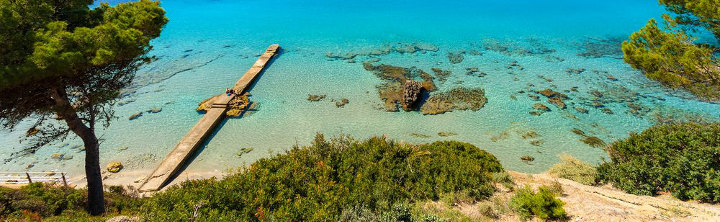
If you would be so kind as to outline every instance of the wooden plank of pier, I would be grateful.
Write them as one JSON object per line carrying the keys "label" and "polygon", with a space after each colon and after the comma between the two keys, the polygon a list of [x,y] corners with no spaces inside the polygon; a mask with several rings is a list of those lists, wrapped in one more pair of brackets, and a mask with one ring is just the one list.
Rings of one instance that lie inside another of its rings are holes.
{"label": "wooden plank of pier", "polygon": [[[169,182],[173,175],[177,173],[204,143],[204,142],[224,118],[229,102],[233,99],[235,95],[228,96],[224,94],[220,98],[216,99],[211,108],[195,126],[190,130],[147,178],[140,188],[143,192],[159,190]],[[276,44],[273,44],[261,55],[253,65],[235,84],[233,88],[237,95],[241,95],[264,69],[269,61],[276,55],[280,47]]]}

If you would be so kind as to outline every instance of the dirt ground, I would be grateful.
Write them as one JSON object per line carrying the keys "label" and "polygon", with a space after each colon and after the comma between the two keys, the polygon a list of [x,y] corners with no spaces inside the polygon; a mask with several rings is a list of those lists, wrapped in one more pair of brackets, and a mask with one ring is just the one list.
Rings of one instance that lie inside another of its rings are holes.
{"label": "dirt ground", "polygon": [[[694,201],[680,201],[668,194],[653,197],[628,194],[608,186],[598,187],[584,185],[570,180],[553,177],[547,174],[527,174],[515,172],[510,172],[518,186],[529,185],[535,187],[552,184],[556,181],[562,185],[563,195],[558,198],[567,203],[564,207],[570,217],[570,221],[709,221],[720,221],[720,205],[714,204],[699,203]],[[510,216],[506,221],[512,221],[518,219]]]}

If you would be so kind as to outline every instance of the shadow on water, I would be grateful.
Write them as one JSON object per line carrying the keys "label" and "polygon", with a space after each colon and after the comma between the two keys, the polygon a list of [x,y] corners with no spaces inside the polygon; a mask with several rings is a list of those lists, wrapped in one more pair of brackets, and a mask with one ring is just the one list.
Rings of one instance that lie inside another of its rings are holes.
{"label": "shadow on water", "polygon": [[[180,174],[186,170],[189,166],[207,147],[209,143],[217,134],[230,119],[235,119],[242,118],[248,110],[247,109],[238,117],[230,117],[224,116],[222,121],[214,128],[212,133],[205,138],[204,139],[202,144],[193,154],[193,155],[183,162],[182,166],[172,175],[168,179],[161,187],[165,187],[166,186],[177,178]],[[272,58],[267,62],[265,67],[256,77],[252,83],[248,86],[244,92],[248,92],[252,91],[257,84],[265,73],[271,66],[279,56],[280,56],[284,53],[281,47]]]}

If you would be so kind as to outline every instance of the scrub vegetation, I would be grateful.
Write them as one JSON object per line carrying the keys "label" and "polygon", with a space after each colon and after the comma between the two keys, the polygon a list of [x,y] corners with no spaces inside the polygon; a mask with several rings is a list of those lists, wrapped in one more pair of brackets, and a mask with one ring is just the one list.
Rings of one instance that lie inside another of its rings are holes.
{"label": "scrub vegetation", "polygon": [[682,123],[683,124],[664,125],[653,127],[638,134],[632,134],[628,139],[614,143],[607,150],[611,160],[598,167],[599,177],[603,182],[611,183],[615,186],[629,193],[640,195],[655,195],[661,192],[668,192],[679,199],[686,200],[690,199],[716,203],[720,201],[720,125],[716,123],[712,124]]}

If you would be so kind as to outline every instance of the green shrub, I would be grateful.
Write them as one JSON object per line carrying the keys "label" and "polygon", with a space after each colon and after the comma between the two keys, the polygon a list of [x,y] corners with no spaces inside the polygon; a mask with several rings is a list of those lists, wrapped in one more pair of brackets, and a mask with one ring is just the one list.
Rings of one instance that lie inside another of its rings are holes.
{"label": "green shrub", "polygon": [[599,166],[598,171],[601,181],[613,183],[614,186],[633,194],[646,195],[656,195],[659,191],[670,192],[676,197],[683,200],[691,199],[712,202],[720,202],[720,125],[716,124],[681,123],[677,124],[657,126],[646,130],[639,134],[632,134],[628,139],[614,143],[607,150],[611,160]]}
{"label": "green shrub", "polygon": [[[103,218],[92,218],[86,212],[86,208],[87,204],[86,199],[87,191],[65,187],[59,187],[47,185],[40,183],[33,183],[18,189],[13,189],[0,187],[0,219],[11,218],[15,219],[31,217],[52,218],[56,221],[103,220]],[[111,192],[105,193],[107,210],[109,215],[124,213],[126,209],[131,213],[137,212],[142,200],[126,195],[121,188],[113,188]]]}
{"label": "green shrub", "polygon": [[0,188],[0,218],[13,217],[21,216],[23,211],[27,211],[35,213],[43,217],[58,215],[68,209],[82,209],[85,203],[84,193],[79,190],[68,188],[62,188],[47,186],[40,183],[34,183],[19,189]]}
{"label": "green shrub", "polygon": [[591,165],[576,158],[572,156],[567,154],[560,155],[561,162],[552,166],[548,171],[548,174],[561,178],[572,180],[580,183],[586,185],[595,185],[597,182],[597,169]]}
{"label": "green shrub", "polygon": [[[294,148],[284,154],[262,159],[232,175],[220,180],[204,180],[188,181],[151,197],[143,207],[145,218],[150,220],[167,221],[188,220],[196,210],[201,220],[230,220],[251,221],[261,219],[288,221],[326,221],[342,218],[370,217],[368,211],[378,215],[399,215],[397,204],[439,199],[443,194],[460,193],[475,201],[485,199],[493,193],[492,174],[503,171],[502,166],[494,156],[470,144],[458,142],[437,142],[425,145],[400,144],[384,138],[372,138],[361,142],[342,137],[327,141],[319,134],[311,146]],[[360,210],[348,211],[357,206],[363,206]]]}
{"label": "green shrub", "polygon": [[548,187],[544,186],[540,187],[537,193],[532,190],[528,185],[526,187],[519,189],[515,195],[511,198],[510,205],[518,214],[522,219],[527,220],[531,219],[534,215],[543,220],[562,220],[567,218],[567,214],[563,208],[564,203],[561,200],[557,199],[555,194],[550,191]]}

